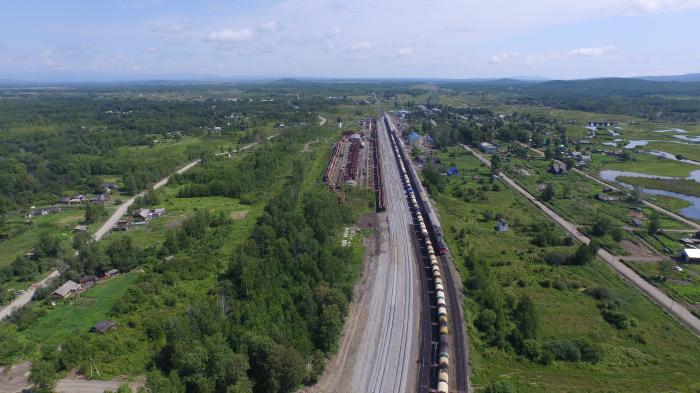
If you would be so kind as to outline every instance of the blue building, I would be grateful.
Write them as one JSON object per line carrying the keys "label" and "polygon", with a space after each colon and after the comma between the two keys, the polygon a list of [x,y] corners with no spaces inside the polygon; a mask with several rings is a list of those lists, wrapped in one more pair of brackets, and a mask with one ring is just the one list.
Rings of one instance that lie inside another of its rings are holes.
{"label": "blue building", "polygon": [[447,174],[449,176],[454,176],[459,174],[459,173],[458,169],[454,166],[453,166],[448,169]]}

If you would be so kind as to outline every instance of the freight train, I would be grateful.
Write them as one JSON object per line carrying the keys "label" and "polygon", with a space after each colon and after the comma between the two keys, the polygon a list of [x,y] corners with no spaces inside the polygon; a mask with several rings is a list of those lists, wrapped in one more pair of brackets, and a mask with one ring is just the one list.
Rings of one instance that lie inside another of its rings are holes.
{"label": "freight train", "polygon": [[[439,346],[439,351],[437,359],[438,368],[437,393],[449,393],[449,346],[448,337],[449,333],[448,322],[448,312],[445,298],[445,294],[440,267],[436,254],[436,250],[431,239],[431,233],[437,247],[437,251],[441,256],[449,251],[437,226],[430,225],[433,221],[430,216],[431,210],[420,194],[414,191],[413,185],[410,178],[415,175],[407,170],[406,165],[410,165],[404,155],[397,136],[395,136],[388,121],[385,116],[384,120],[400,170],[400,176],[404,185],[407,196],[410,201],[410,207],[415,213],[421,235],[425,245],[430,262],[436,298],[438,322]],[[424,216],[423,212],[428,212]]]}

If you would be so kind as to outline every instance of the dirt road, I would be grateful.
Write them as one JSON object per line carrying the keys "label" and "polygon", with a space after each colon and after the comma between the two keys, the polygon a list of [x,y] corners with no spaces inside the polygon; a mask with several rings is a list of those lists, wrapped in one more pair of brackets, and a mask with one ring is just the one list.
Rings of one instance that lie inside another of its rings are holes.
{"label": "dirt road", "polygon": [[140,377],[133,381],[129,381],[122,379],[116,379],[108,381],[96,380],[89,380],[82,378],[72,378],[68,377],[58,381],[55,390],[58,393],[102,393],[106,390],[116,391],[122,384],[128,384],[135,393],[139,388],[145,386],[146,381],[145,377]]}
{"label": "dirt road", "polygon": [[326,125],[327,119],[319,115],[318,116],[318,117],[320,121],[319,125],[322,126]]}
{"label": "dirt road", "polygon": [[[598,256],[608,264],[627,281],[636,287],[657,304],[681,322],[694,333],[700,336],[700,320],[694,315],[682,304],[676,302],[660,290],[645,280],[635,272],[621,262],[620,257],[614,255],[603,249],[598,250]],[[581,233],[577,228],[577,226],[567,221],[537,199],[531,194],[510,178],[503,173],[499,176],[506,184],[515,190],[536,206],[539,210],[581,242],[588,244],[591,240]],[[462,145],[466,150],[471,152],[478,159],[490,167],[490,161],[476,151],[465,145]]]}
{"label": "dirt road", "polygon": [[416,363],[419,347],[418,343],[420,307],[418,269],[409,228],[411,217],[388,136],[382,124],[379,131],[379,148],[383,157],[382,161],[383,181],[386,186],[386,212],[377,214],[376,236],[367,251],[363,276],[356,288],[357,296],[346,322],[338,353],[333,357],[320,383],[305,391],[329,393],[333,392],[378,393],[390,392],[399,393],[416,391]]}

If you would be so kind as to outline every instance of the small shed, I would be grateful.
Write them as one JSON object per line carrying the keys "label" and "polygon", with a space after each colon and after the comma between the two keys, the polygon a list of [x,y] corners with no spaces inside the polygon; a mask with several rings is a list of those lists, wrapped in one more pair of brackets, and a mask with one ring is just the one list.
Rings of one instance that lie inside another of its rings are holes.
{"label": "small shed", "polygon": [[501,233],[509,231],[508,230],[508,223],[505,219],[501,218],[502,219],[499,219],[495,228],[497,232]]}
{"label": "small shed", "polygon": [[99,322],[90,329],[90,332],[103,333],[104,333],[116,327],[116,322],[107,320],[104,320]]}
{"label": "small shed", "polygon": [[481,142],[483,143],[479,144],[479,149],[483,152],[487,154],[494,154],[498,152],[498,147],[487,142]]}
{"label": "small shed", "polygon": [[449,176],[454,176],[459,174],[459,173],[458,169],[454,166],[452,166],[448,169],[447,174]]}
{"label": "small shed", "polygon": [[115,269],[111,269],[103,274],[103,277],[106,278],[112,277],[117,275],[119,274],[119,270]]}
{"label": "small shed", "polygon": [[86,232],[88,228],[87,227],[86,225],[76,225],[74,228],[74,232]]}
{"label": "small shed", "polygon": [[408,141],[412,144],[418,143],[421,141],[421,137],[418,133],[414,132],[411,132],[408,136]]}
{"label": "small shed", "polygon": [[700,249],[692,248],[687,248],[682,251],[682,256],[684,259],[686,263],[700,263]]}

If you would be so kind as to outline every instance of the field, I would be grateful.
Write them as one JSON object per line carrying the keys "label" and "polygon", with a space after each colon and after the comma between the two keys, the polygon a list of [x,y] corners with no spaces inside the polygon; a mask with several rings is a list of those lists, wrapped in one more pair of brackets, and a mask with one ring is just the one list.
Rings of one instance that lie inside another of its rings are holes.
{"label": "field", "polygon": [[67,336],[75,331],[85,331],[100,321],[109,318],[109,312],[115,300],[123,296],[127,289],[138,280],[140,273],[126,273],[97,284],[82,294],[80,298],[58,301],[56,306],[52,308],[50,305],[45,306],[49,311],[46,316],[33,322],[29,328],[24,331],[25,336],[35,342],[41,342]]}
{"label": "field", "polygon": [[[524,200],[497,181],[497,188],[487,180],[482,184],[472,178],[477,175],[486,180],[490,173],[474,158],[454,151],[450,154],[441,153],[437,155],[444,165],[456,164],[461,175],[448,178],[444,191],[435,197],[447,240],[464,280],[469,279],[471,271],[462,262],[466,255],[488,261],[506,295],[515,298],[527,294],[534,300],[539,318],[538,341],[545,342],[555,340],[585,338],[600,345],[604,354],[599,363],[556,361],[546,366],[526,359],[511,352],[498,349],[487,344],[474,324],[481,306],[468,296],[465,304],[471,345],[470,357],[473,369],[473,383],[477,388],[495,380],[509,381],[520,392],[606,392],[641,391],[695,391],[700,388],[700,372],[695,365],[700,361],[700,341],[638,292],[624,282],[604,263],[597,260],[586,266],[549,266],[542,261],[545,253],[558,248],[533,246],[528,228],[532,223],[545,221],[544,217]],[[585,288],[604,287],[609,289],[625,314],[633,316],[636,326],[620,330],[603,320],[595,299],[585,293]],[[483,198],[473,198],[469,201],[454,196],[457,189],[484,188]],[[508,232],[498,233],[494,230],[496,213],[502,215],[511,224]]]}

